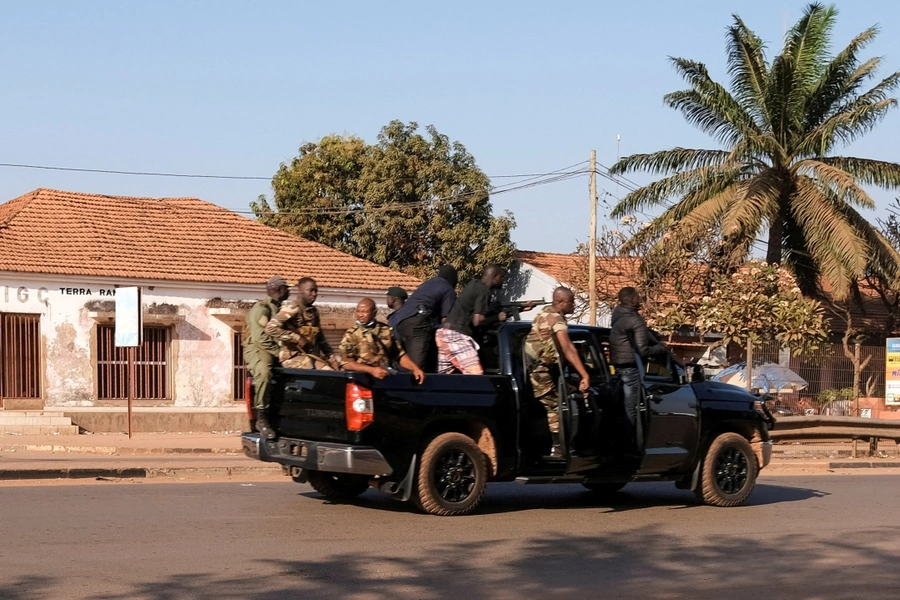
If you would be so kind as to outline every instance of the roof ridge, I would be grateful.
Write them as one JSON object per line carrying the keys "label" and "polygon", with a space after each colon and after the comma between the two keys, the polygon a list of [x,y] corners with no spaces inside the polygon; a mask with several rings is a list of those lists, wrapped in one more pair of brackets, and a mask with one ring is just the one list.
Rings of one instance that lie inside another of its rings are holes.
{"label": "roof ridge", "polygon": [[[1,204],[0,205],[0,228],[6,228],[17,215],[35,200],[42,188],[37,189]],[[6,206],[6,211],[3,210]]]}

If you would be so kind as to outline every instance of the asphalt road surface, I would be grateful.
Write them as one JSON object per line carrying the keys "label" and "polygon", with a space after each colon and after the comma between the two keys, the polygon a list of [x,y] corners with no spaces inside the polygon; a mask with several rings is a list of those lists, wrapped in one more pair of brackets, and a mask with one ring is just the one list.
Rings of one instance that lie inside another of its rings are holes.
{"label": "asphalt road surface", "polygon": [[834,598],[895,599],[900,595],[900,475],[853,475],[763,476],[746,508],[715,508],[696,505],[691,494],[668,484],[631,484],[611,500],[601,500],[577,485],[543,486],[492,483],[479,513],[466,517],[445,518],[423,515],[372,490],[352,504],[330,504],[306,486],[287,481],[167,484],[108,482],[0,486],[0,598],[15,600],[48,598],[145,599],[243,599],[300,598],[323,599],[637,598],[794,599]]}

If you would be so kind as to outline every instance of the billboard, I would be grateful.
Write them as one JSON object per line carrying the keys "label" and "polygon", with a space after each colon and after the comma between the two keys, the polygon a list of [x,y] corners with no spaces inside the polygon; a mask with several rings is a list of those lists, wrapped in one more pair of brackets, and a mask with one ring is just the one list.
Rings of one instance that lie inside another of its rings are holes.
{"label": "billboard", "polygon": [[900,405],[900,338],[887,338],[886,343],[885,401],[887,405]]}

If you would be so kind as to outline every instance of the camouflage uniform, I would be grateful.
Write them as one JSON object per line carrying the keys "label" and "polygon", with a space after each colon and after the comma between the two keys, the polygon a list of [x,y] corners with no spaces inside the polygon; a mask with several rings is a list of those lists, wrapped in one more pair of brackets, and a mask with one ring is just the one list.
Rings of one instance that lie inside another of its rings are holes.
{"label": "camouflage uniform", "polygon": [[528,360],[528,371],[535,398],[547,407],[549,428],[552,433],[559,432],[558,401],[558,380],[553,374],[558,371],[559,354],[554,336],[558,331],[567,331],[568,327],[564,316],[549,305],[544,308],[534,319],[531,330],[525,341],[525,350]]}
{"label": "camouflage uniform", "polygon": [[270,320],[280,310],[280,303],[268,298],[257,302],[251,309],[246,319],[246,333],[244,341],[244,358],[247,369],[252,378],[253,394],[253,407],[259,409],[267,409],[269,404],[268,390],[272,367],[278,366],[279,344],[277,340],[266,332],[266,327]]}
{"label": "camouflage uniform", "polygon": [[305,306],[295,300],[283,306],[266,326],[265,332],[277,339],[281,346],[279,356],[281,366],[287,368],[332,370],[328,363],[332,350],[322,332],[318,310],[313,306]]}
{"label": "camouflage uniform", "polygon": [[343,337],[339,347],[339,352],[343,361],[349,360],[369,366],[387,368],[406,354],[402,344],[393,335],[392,327],[377,320],[371,328],[358,324],[348,330]]}

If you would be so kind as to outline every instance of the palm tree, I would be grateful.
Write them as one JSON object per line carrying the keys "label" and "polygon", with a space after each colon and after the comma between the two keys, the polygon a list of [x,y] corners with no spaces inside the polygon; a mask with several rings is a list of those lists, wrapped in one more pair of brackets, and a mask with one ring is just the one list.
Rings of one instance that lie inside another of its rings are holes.
{"label": "palm tree", "polygon": [[673,149],[624,157],[609,170],[615,175],[643,169],[666,177],[630,193],[613,209],[613,216],[620,217],[650,206],[667,206],[640,235],[636,243],[657,239],[661,245],[675,240],[692,240],[713,228],[721,234],[723,255],[746,259],[758,235],[768,232],[766,261],[783,264],[793,270],[804,293],[813,295],[821,278],[830,283],[836,299],[845,297],[853,282],[870,267],[884,273],[890,281],[900,282],[900,255],[856,209],[875,207],[863,184],[892,189],[900,188],[900,164],[831,154],[836,147],[846,145],[873,129],[898,102],[888,94],[900,83],[900,71],[892,74],[866,90],[882,59],[861,60],[858,53],[878,34],[877,26],[857,35],[843,51],[830,57],[829,43],[838,10],[816,3],[808,5],[801,19],[786,33],[783,49],[770,63],[766,61],[764,44],[736,14],[727,34],[728,70],[731,80],[730,90],[712,80],[704,64],[681,58],[669,58],[691,88],[665,95],[665,102],[718,141],[723,149]]}

